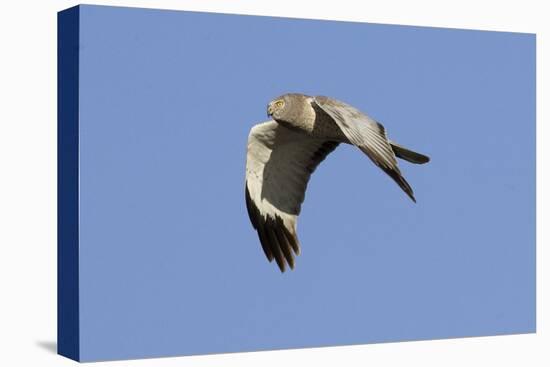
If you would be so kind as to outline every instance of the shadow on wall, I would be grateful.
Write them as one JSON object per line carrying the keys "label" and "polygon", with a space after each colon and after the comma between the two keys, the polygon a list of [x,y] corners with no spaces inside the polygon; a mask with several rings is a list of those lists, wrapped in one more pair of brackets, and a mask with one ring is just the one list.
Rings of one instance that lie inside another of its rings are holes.
{"label": "shadow on wall", "polygon": [[57,343],[54,341],[37,341],[36,344],[38,346],[49,352],[56,354],[57,354]]}

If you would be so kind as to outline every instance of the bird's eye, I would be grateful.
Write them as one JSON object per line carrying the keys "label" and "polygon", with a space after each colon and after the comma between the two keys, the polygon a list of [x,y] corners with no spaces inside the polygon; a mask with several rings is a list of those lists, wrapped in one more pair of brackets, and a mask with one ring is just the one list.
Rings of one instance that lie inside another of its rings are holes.
{"label": "bird's eye", "polygon": [[282,108],[284,106],[284,102],[283,100],[279,100],[275,102],[275,107],[278,108]]}

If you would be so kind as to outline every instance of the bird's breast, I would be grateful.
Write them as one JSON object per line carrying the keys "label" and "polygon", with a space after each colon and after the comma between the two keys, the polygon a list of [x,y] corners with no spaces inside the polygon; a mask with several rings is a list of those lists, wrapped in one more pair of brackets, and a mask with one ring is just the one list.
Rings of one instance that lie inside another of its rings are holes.
{"label": "bird's breast", "polygon": [[309,103],[304,103],[301,108],[296,110],[289,122],[294,126],[294,128],[298,129],[308,134],[312,133],[314,129],[316,116],[315,111]]}

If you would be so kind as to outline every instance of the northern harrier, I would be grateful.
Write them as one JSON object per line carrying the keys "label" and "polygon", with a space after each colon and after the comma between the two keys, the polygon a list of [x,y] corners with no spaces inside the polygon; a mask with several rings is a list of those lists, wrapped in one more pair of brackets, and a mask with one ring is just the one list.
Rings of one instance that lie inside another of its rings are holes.
{"label": "northern harrier", "polygon": [[418,164],[428,163],[429,157],[405,148],[387,139],[385,129],[381,124],[349,105],[331,98],[320,96],[313,97],[300,94],[285,94],[268,103],[267,112],[272,120],[253,126],[248,137],[245,194],[247,208],[252,225],[256,229],[264,252],[269,261],[275,260],[282,273],[287,265],[294,269],[294,255],[301,252],[296,230],[297,220],[310,176],[321,162],[341,143],[353,144],[367,155],[374,163],[391,177],[412,200],[416,202],[412,189],[400,172],[396,157]]}

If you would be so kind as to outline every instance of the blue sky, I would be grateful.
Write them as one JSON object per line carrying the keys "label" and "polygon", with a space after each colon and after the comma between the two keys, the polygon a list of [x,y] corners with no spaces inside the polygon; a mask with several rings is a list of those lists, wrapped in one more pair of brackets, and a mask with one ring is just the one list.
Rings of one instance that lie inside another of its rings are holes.
{"label": "blue sky", "polygon": [[[535,331],[535,35],[274,18],[86,6],[81,8],[80,105],[80,276],[81,358],[88,360],[225,352],[531,332]],[[430,156],[433,161],[423,167],[400,162],[401,170],[415,191],[416,205],[358,149],[343,145],[333,152],[312,176],[298,225],[302,248],[295,271],[282,274],[266,260],[248,218],[244,202],[244,168],[248,130],[264,120],[267,101],[285,92],[328,95],[350,103],[384,124],[391,139]]]}

